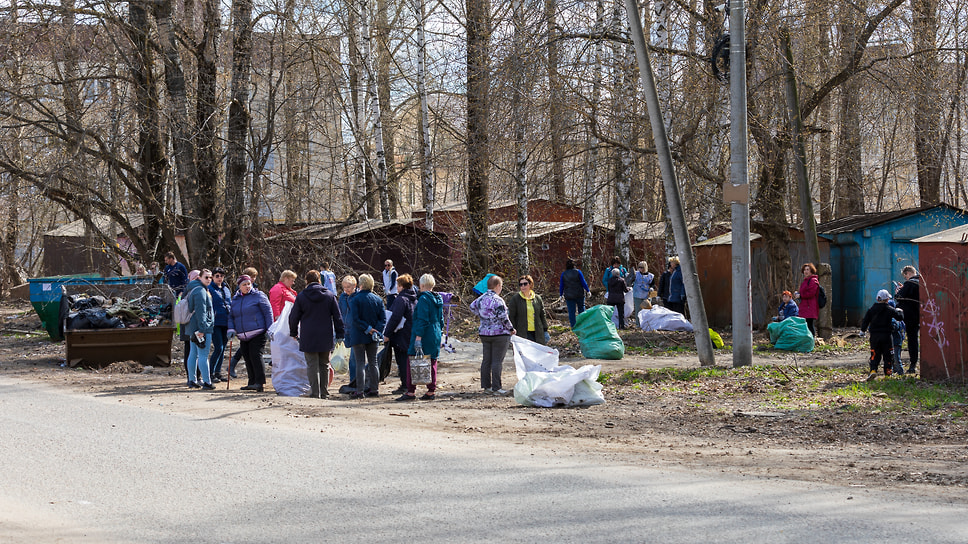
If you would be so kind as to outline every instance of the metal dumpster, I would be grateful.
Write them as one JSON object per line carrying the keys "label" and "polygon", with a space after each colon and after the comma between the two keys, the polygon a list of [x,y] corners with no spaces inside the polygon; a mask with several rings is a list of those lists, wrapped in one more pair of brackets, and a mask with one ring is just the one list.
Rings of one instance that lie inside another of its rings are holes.
{"label": "metal dumpster", "polygon": [[66,359],[69,366],[74,367],[78,365],[99,367],[118,361],[136,361],[146,365],[169,366],[171,361],[171,351],[174,327],[165,326],[122,329],[66,330]]}
{"label": "metal dumpster", "polygon": [[77,275],[73,276],[60,276],[33,278],[28,280],[31,303],[40,318],[42,325],[48,332],[51,339],[56,341],[63,340],[64,322],[68,308],[67,303],[63,298],[66,293],[65,286],[82,286],[100,294],[104,286],[114,286],[138,284],[150,284],[156,280],[153,276],[140,276],[106,277],[86,275]]}
{"label": "metal dumpster", "polygon": [[[158,326],[109,329],[65,329],[66,345],[66,358],[68,365],[72,367],[80,365],[97,367],[120,361],[136,361],[146,365],[163,366],[170,366],[172,341],[175,329],[170,320],[164,320]],[[172,303],[174,298],[171,290],[165,285],[129,284],[116,283],[112,284],[98,285],[94,290],[91,285],[76,284],[63,286],[65,300],[71,295],[94,292],[102,296],[132,300],[148,295],[160,296],[166,303]]]}

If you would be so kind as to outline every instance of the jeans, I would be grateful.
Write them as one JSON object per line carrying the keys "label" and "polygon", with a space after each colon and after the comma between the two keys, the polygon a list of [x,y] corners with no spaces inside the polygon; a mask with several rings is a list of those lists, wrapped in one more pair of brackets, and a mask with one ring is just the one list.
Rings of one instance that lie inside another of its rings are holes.
{"label": "jeans", "polygon": [[209,353],[212,343],[212,332],[205,334],[205,347],[200,347],[194,342],[190,342],[190,349],[187,364],[187,369],[189,381],[194,381],[196,370],[200,370],[203,383],[207,384],[211,384],[211,378],[209,364]]}
{"label": "jeans", "polygon": [[215,325],[213,330],[211,349],[209,360],[209,365],[213,376],[221,377],[221,370],[226,344],[227,346],[227,326],[221,326]]}
{"label": "jeans", "polygon": [[502,389],[501,377],[503,368],[503,362],[510,343],[510,335],[498,335],[496,336],[480,336],[483,346],[483,355],[481,369],[481,385],[483,389],[490,389],[495,390]]}
{"label": "jeans", "polygon": [[248,378],[248,385],[265,385],[266,381],[265,371],[263,361],[263,353],[267,340],[267,334],[264,332],[256,336],[247,340],[240,341],[240,351],[245,362]]}
{"label": "jeans", "polygon": [[311,390],[310,394],[314,398],[324,398],[328,397],[329,368],[330,352],[304,352],[307,365],[307,371],[309,383]]}
{"label": "jeans", "polygon": [[378,342],[370,342],[365,344],[357,344],[351,347],[356,358],[356,391],[361,392],[368,391],[372,393],[378,393],[379,381],[379,371],[377,358]]}
{"label": "jeans", "polygon": [[585,298],[579,299],[566,299],[566,304],[568,312],[568,316],[571,328],[575,327],[577,315],[585,311]]}

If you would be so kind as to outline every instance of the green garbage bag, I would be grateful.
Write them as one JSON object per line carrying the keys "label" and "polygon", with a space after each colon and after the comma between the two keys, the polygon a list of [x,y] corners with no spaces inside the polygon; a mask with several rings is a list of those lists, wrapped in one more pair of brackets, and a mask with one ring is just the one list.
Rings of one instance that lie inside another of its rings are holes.
{"label": "green garbage bag", "polygon": [[779,322],[770,323],[767,327],[771,342],[775,349],[800,352],[810,352],[814,350],[815,340],[810,332],[805,319],[800,317],[791,317]]}
{"label": "green garbage bag", "polygon": [[578,336],[581,353],[587,358],[606,359],[618,360],[624,357],[625,347],[611,319],[615,307],[606,305],[599,305],[588,309],[577,316],[576,323],[573,332]]}

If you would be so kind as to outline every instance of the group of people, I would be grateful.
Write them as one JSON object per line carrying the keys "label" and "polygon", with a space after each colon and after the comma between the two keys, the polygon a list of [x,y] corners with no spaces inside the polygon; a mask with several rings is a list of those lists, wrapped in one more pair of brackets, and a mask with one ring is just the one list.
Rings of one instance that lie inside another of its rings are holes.
{"label": "group of people", "polygon": [[[883,358],[884,376],[905,373],[901,359],[903,342],[906,336],[908,342],[909,364],[906,372],[911,375],[916,372],[919,355],[920,303],[920,277],[915,267],[909,265],[902,268],[903,282],[895,282],[895,292],[893,296],[887,289],[879,289],[875,296],[875,302],[866,312],[861,324],[861,336],[870,331],[870,347],[871,351],[868,380],[875,379]],[[804,318],[811,333],[816,337],[815,322],[819,318],[821,290],[816,268],[813,263],[805,263],[801,269],[803,279],[797,292],[783,291],[781,301],[775,321],[781,321],[787,318],[797,316]]]}
{"label": "group of people", "polygon": [[342,292],[336,293],[336,280],[327,263],[305,274],[306,287],[297,293],[293,287],[298,274],[285,269],[267,295],[256,287],[257,270],[248,268],[236,278],[235,292],[226,285],[226,272],[220,267],[190,271],[169,252],[166,256],[165,281],[180,299],[185,299],[191,316],[180,332],[186,342],[186,369],[189,388],[214,389],[213,384],[223,380],[221,368],[227,342],[237,337],[241,345],[230,366],[229,377],[235,377],[236,356],[245,362],[248,382],[241,390],[262,392],[266,383],[263,356],[271,325],[283,314],[287,302],[292,304],[288,319],[290,335],[296,339],[305,356],[310,391],[304,396],[323,398],[329,397],[330,356],[339,342],[351,348],[349,364],[352,381],[342,392],[354,398],[379,397],[380,376],[377,358],[378,345],[382,343],[392,350],[400,372],[401,386],[394,392],[400,401],[416,400],[416,385],[410,379],[409,357],[417,356],[430,358],[431,376],[423,400],[435,399],[437,366],[443,327],[443,300],[434,290],[436,280],[430,273],[421,276],[416,286],[410,274],[398,275],[389,259],[385,264],[384,279],[393,281],[392,286],[384,285],[387,302],[373,292],[375,282],[371,274],[347,275],[341,281]]}

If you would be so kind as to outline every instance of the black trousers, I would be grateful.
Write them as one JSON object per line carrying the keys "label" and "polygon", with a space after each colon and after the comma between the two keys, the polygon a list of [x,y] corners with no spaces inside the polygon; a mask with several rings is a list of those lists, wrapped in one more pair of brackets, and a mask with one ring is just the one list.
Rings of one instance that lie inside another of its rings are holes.
{"label": "black trousers", "polygon": [[406,376],[409,370],[408,354],[407,353],[408,349],[406,347],[402,348],[397,346],[392,346],[395,361],[397,366],[402,388],[406,388],[407,384]]}
{"label": "black trousers", "polygon": [[905,322],[905,331],[907,336],[910,365],[912,367],[916,366],[919,358],[919,323],[909,323]]}
{"label": "black trousers", "polygon": [[266,379],[263,363],[263,353],[267,340],[267,334],[264,332],[256,336],[247,340],[240,341],[240,350],[245,363],[248,376],[248,385],[265,385]]}
{"label": "black trousers", "polygon": [[883,356],[884,361],[884,368],[889,369],[893,367],[893,341],[890,333],[872,333],[870,336],[870,347],[871,351],[870,362],[870,370],[876,371]]}

